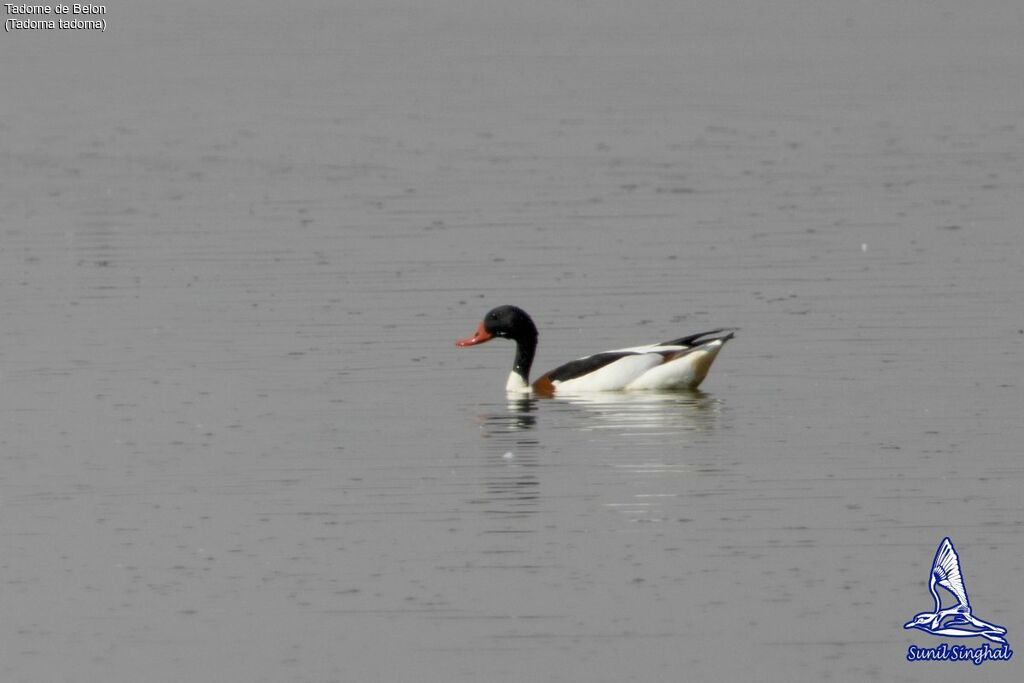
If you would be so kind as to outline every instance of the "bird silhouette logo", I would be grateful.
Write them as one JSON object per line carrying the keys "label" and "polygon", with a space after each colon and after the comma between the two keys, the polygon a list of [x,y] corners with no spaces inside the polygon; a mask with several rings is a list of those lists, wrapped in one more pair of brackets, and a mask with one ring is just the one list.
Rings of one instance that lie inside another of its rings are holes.
{"label": "bird silhouette logo", "polygon": [[[933,561],[929,579],[929,590],[934,600],[934,610],[917,614],[912,620],[903,625],[905,629],[916,628],[932,635],[960,638],[981,637],[1003,645],[1007,644],[1005,637],[1007,632],[1006,628],[980,619],[974,616],[963,578],[959,556],[950,539],[946,537],[940,542]],[[955,599],[955,603],[944,609],[939,587]]]}

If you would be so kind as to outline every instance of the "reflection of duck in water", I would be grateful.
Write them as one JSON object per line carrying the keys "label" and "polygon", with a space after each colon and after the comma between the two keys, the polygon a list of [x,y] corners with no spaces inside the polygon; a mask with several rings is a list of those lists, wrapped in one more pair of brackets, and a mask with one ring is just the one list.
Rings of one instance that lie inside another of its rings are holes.
{"label": "reflection of duck in water", "polygon": [[[932,634],[954,637],[984,637],[995,642],[1004,644],[1008,642],[1003,638],[1007,631],[1004,627],[986,622],[973,616],[971,607],[962,576],[959,558],[948,536],[940,544],[934,558],[930,576],[929,589],[933,597],[935,607],[934,611],[920,613],[904,625],[905,629],[916,628]],[[935,586],[940,586],[957,598],[957,604],[951,607],[942,609],[942,601]]]}
{"label": "reflection of duck in water", "polygon": [[537,420],[533,413],[537,400],[525,395],[508,401],[506,409],[479,415],[478,419],[485,458],[480,464],[484,492],[469,501],[493,518],[503,520],[503,525],[491,532],[504,534],[533,531],[532,527],[507,526],[511,520],[522,519],[539,512],[541,497],[540,443],[535,429]]}
{"label": "reflection of duck in water", "polygon": [[734,331],[722,329],[691,335],[658,344],[614,350],[587,356],[560,366],[546,373],[530,385],[528,378],[537,346],[538,334],[535,324],[526,312],[516,306],[500,306],[488,312],[473,336],[456,342],[459,347],[476,345],[502,336],[516,342],[515,362],[506,386],[508,391],[533,393],[540,396],[581,392],[631,390],[696,389],[706,376],[716,356],[726,342],[734,336]]}
{"label": "reflection of duck in water", "polygon": [[723,401],[698,389],[690,391],[597,392],[566,395],[559,403],[561,407],[577,409],[573,413],[578,416],[577,428],[583,431],[605,430],[611,433],[634,438],[652,438],[653,442],[673,434],[673,443],[677,443],[676,439],[685,434],[712,431],[717,427],[723,406]]}

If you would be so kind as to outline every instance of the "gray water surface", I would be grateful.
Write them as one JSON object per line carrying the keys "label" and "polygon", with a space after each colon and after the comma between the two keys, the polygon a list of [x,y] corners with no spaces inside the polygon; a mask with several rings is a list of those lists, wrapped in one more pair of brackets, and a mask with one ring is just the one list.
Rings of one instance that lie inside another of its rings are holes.
{"label": "gray water surface", "polygon": [[[932,605],[926,581],[936,546],[946,534],[955,541],[977,616],[1006,626],[1011,646],[1024,634],[1022,461],[1024,246],[1023,16],[1018,3],[759,3],[373,2],[287,6],[263,2],[108,5],[107,33],[11,32],[0,39],[7,93],[0,102],[0,587],[0,677],[5,681],[325,681],[1018,680],[1020,656],[1007,663],[907,663],[907,647],[938,642],[901,625]],[[502,391],[514,352],[507,342],[455,349],[489,308],[510,302],[530,310],[542,330],[537,371],[592,352],[738,325],[700,392],[515,401]]]}

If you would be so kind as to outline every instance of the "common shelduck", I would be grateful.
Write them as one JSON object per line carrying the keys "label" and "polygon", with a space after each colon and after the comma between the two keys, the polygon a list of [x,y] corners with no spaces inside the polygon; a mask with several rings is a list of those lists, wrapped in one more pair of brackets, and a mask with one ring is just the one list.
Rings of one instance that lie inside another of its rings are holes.
{"label": "common shelduck", "polygon": [[516,353],[513,368],[506,385],[508,392],[528,392],[547,397],[559,394],[601,391],[695,389],[703,381],[719,351],[734,335],[735,329],[718,329],[675,339],[658,344],[613,350],[587,356],[560,366],[546,373],[530,385],[529,375],[538,342],[538,331],[531,317],[519,307],[507,305],[497,307],[488,312],[472,337],[456,341],[458,347],[478,345],[499,336],[516,341]]}

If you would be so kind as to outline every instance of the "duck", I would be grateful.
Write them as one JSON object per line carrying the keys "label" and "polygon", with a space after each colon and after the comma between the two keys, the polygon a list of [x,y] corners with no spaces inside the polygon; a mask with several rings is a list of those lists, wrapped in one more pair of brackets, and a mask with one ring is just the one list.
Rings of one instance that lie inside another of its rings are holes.
{"label": "duck", "polygon": [[540,397],[608,391],[661,390],[695,389],[702,383],[723,346],[735,336],[736,328],[721,328],[681,337],[660,343],[612,350],[594,354],[571,361],[545,373],[531,383],[529,378],[540,335],[533,320],[523,309],[513,305],[503,305],[492,309],[484,317],[474,334],[454,343],[461,348],[478,345],[496,338],[505,338],[517,343],[514,363],[506,384],[506,390],[511,393],[531,393]]}

